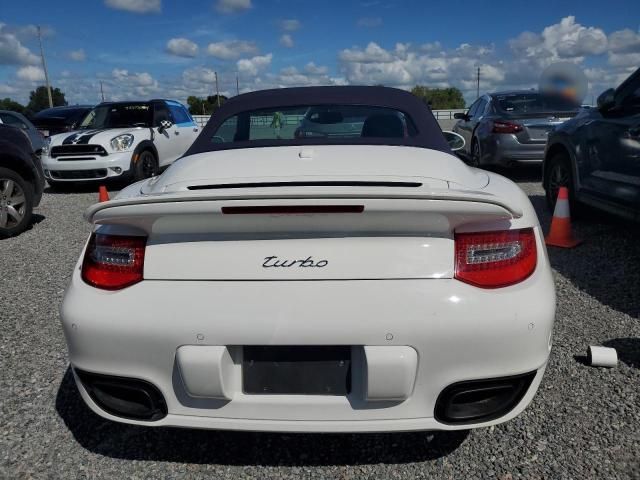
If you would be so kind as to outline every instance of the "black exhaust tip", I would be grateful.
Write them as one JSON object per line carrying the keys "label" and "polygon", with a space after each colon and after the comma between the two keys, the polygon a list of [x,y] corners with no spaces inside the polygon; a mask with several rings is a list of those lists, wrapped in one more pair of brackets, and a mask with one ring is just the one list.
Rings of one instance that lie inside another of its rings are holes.
{"label": "black exhaust tip", "polygon": [[496,419],[508,413],[521,401],[536,375],[536,371],[525,374],[514,376],[492,379],[466,381],[453,384],[445,388],[438,397],[435,409],[435,416],[438,421],[445,424],[480,423]]}
{"label": "black exhaust tip", "polygon": [[90,373],[75,369],[77,375],[93,401],[103,410],[115,416],[130,419],[148,421],[156,421],[163,418],[167,415],[167,407],[163,396],[157,387],[143,380]]}

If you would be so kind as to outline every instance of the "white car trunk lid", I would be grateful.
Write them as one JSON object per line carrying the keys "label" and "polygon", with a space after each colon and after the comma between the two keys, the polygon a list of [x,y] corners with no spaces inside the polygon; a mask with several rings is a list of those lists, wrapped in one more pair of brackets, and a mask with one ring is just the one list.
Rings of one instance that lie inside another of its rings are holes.
{"label": "white car trunk lid", "polygon": [[[271,161],[271,172],[257,159],[266,154],[260,149],[254,156],[251,148],[242,152],[254,161],[245,160],[236,152],[232,157],[218,156],[227,152],[216,152],[215,158],[185,158],[144,190],[144,194],[95,205],[87,212],[88,218],[106,233],[144,233],[148,237],[143,278],[150,280],[286,280],[449,278],[453,276],[454,255],[453,232],[457,226],[494,221],[507,221],[522,214],[502,199],[481,191],[461,187],[459,182],[474,183],[481,189],[487,178],[445,154],[409,148],[359,147],[356,161],[362,170],[357,176],[351,161],[333,157],[322,147],[324,161],[334,164],[325,171],[323,162],[314,162],[306,168],[297,168],[295,159],[285,157],[291,154],[298,158],[300,148],[273,149],[268,155],[279,155],[285,158]],[[388,153],[393,168],[380,168],[380,162],[367,163],[366,153],[379,155]],[[232,160],[236,163],[247,161],[254,175],[232,177],[231,172],[244,169],[230,164]],[[195,171],[201,173],[200,179],[193,180]],[[401,175],[411,170],[412,176]]]}

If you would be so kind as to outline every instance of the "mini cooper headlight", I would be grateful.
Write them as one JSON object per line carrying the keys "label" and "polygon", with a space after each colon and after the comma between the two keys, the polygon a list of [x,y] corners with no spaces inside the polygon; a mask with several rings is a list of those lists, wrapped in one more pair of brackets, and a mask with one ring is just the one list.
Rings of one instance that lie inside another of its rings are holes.
{"label": "mini cooper headlight", "polygon": [[41,150],[40,156],[42,157],[46,157],[49,155],[50,149],[50,145],[51,141],[50,137],[49,137],[44,140],[44,143]]}
{"label": "mini cooper headlight", "polygon": [[132,145],[134,140],[134,136],[130,134],[123,134],[115,137],[111,140],[111,146],[113,150],[118,151],[124,151],[129,149]]}

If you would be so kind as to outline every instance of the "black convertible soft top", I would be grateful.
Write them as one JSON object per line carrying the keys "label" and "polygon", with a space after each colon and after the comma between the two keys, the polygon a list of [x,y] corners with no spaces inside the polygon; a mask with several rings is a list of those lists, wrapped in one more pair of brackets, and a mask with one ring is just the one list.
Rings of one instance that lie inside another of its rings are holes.
{"label": "black convertible soft top", "polygon": [[[251,92],[234,97],[225,102],[212,116],[185,156],[198,153],[241,148],[280,146],[348,144],[385,145],[396,145],[426,148],[451,153],[451,149],[446,141],[438,124],[428,106],[421,100],[409,92],[393,88],[373,86],[324,86],[275,89]],[[256,110],[281,107],[295,107],[305,105],[359,105],[391,108],[402,112],[412,120],[417,130],[417,135],[403,138],[308,138],[255,140],[224,143],[216,143],[211,140],[220,126],[229,118],[241,113]]]}

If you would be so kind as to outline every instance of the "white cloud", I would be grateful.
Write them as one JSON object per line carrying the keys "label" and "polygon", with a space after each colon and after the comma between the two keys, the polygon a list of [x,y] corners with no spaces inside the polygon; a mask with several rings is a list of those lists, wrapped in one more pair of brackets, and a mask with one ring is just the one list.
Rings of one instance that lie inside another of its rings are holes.
{"label": "white cloud", "polygon": [[278,74],[266,74],[264,88],[278,88],[298,86],[329,85],[335,85],[345,83],[340,79],[331,78],[327,73],[329,68],[322,66],[317,66],[311,62],[304,67],[304,71],[300,71],[295,66],[291,66],[281,69]]}
{"label": "white cloud", "polygon": [[639,52],[623,53],[615,53],[611,52],[608,56],[608,64],[614,67],[631,68],[638,68],[640,65],[640,50]]}
{"label": "white cloud", "polygon": [[112,71],[112,77],[116,80],[125,82],[129,84],[140,86],[153,86],[157,83],[150,74],[146,72],[138,73],[130,72],[125,69],[117,69],[117,68]]}
{"label": "white cloud", "polygon": [[4,23],[0,23],[0,65],[32,65],[37,64],[40,60],[40,58],[31,52],[28,48],[24,46],[18,38],[17,34],[13,32],[11,28]]}
{"label": "white cloud", "polygon": [[378,17],[362,17],[357,20],[356,25],[359,27],[368,28],[372,28],[380,26],[383,24],[382,18]]}
{"label": "white cloud", "polygon": [[127,11],[140,14],[149,13],[157,13],[161,12],[161,0],[105,0],[105,5],[114,9]]}
{"label": "white cloud", "polygon": [[158,93],[161,90],[158,81],[153,78],[148,72],[130,72],[125,69],[119,69],[117,68],[112,71],[109,83],[116,92],[119,92],[119,98],[129,99],[134,98],[145,98]]}
{"label": "white cloud", "polygon": [[20,68],[16,73],[17,77],[21,80],[28,82],[41,82],[45,80],[45,77],[43,69],[39,67],[30,65]]}
{"label": "white cloud", "polygon": [[0,83],[0,94],[5,95],[13,94],[17,92],[16,88],[9,85]]}
{"label": "white cloud", "polygon": [[310,62],[308,63],[307,63],[304,69],[305,72],[312,75],[324,75],[328,73],[328,67],[324,66],[317,66],[314,62]]}
{"label": "white cloud", "polygon": [[636,53],[640,52],[640,32],[636,32],[630,29],[625,29],[611,33],[609,37],[609,47],[612,52],[617,53]]}
{"label": "white cloud", "polygon": [[233,13],[240,12],[248,10],[252,8],[252,4],[251,0],[217,0],[216,5],[216,10],[222,13]]}
{"label": "white cloud", "polygon": [[394,61],[393,55],[374,42],[370,42],[364,50],[357,47],[342,50],[339,54],[339,59],[344,62],[361,63],[385,63]]}
{"label": "white cloud", "polygon": [[252,76],[256,76],[258,72],[264,69],[270,65],[273,56],[270,52],[269,54],[261,56],[255,56],[249,59],[240,59],[237,63],[237,68],[240,73],[246,75]]}
{"label": "white cloud", "polygon": [[594,27],[586,27],[576,22],[574,16],[567,16],[558,23],[547,27],[539,34],[528,32],[524,32],[508,43],[515,54],[530,57],[558,59],[560,58],[581,60],[585,55],[598,55],[604,53],[607,49],[607,37],[602,29]]}
{"label": "white cloud", "polygon": [[227,41],[212,43],[208,45],[207,51],[209,55],[225,60],[235,59],[245,55],[255,55],[258,51],[257,45],[253,42],[237,40]]}
{"label": "white cloud", "polygon": [[280,37],[279,41],[280,45],[281,45],[286,48],[291,48],[295,45],[293,39],[290,34],[284,34]]}
{"label": "white cloud", "polygon": [[173,55],[181,57],[195,57],[198,52],[198,46],[193,42],[185,38],[172,38],[167,42],[166,49],[167,52]]}
{"label": "white cloud", "polygon": [[280,21],[280,28],[285,31],[290,32],[296,31],[300,29],[301,27],[301,23],[299,20],[295,19],[285,19]]}
{"label": "white cloud", "polygon": [[74,50],[69,52],[69,56],[71,60],[81,62],[86,60],[86,54],[84,50],[82,49],[77,49],[79,50]]}

